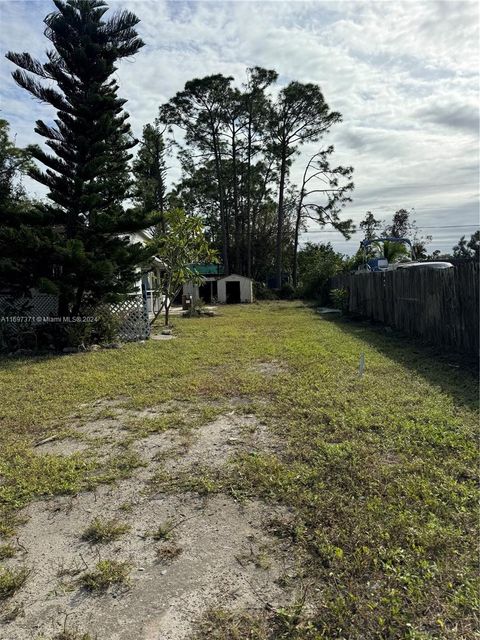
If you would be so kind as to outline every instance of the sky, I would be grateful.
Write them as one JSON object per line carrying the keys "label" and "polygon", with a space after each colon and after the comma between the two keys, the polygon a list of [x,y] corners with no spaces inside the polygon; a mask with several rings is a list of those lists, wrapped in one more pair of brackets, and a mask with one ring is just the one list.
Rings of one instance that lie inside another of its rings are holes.
{"label": "sky", "polygon": [[[479,4],[475,1],[323,1],[224,1],[110,0],[111,10],[130,9],[142,20],[137,28],[146,45],[134,58],[120,62],[117,77],[135,135],[140,136],[143,125],[156,117],[159,105],[168,100],[190,79],[216,73],[234,76],[238,84],[244,81],[246,68],[256,65],[277,70],[279,77],[278,88],[293,80],[318,83],[331,109],[342,113],[343,119],[323,140],[322,145],[335,145],[334,163],[354,166],[353,202],[345,208],[343,215],[358,224],[368,210],[378,218],[387,221],[398,208],[412,209],[422,235],[433,235],[429,250],[449,251],[463,233],[468,236],[479,226]],[[35,119],[54,117],[51,107],[36,102],[30,95],[15,85],[10,75],[14,67],[3,55],[7,50],[26,51],[44,61],[48,42],[43,34],[43,18],[55,7],[50,0],[0,0],[0,117],[7,119],[19,146],[42,141],[33,131]],[[349,241],[327,226],[323,231],[312,224],[301,241],[330,242],[337,251],[353,254],[362,235],[357,234]],[[300,181],[307,158],[319,148],[317,144],[304,146],[292,169],[292,179]],[[30,182],[27,188],[43,196],[42,186]],[[178,168],[172,159],[171,179],[178,177]]]}

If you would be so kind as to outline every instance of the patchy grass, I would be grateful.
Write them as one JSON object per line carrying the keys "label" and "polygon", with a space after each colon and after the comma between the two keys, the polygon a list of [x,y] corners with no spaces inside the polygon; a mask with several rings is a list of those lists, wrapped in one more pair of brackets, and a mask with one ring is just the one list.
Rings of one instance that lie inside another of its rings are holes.
{"label": "patchy grass", "polygon": [[16,554],[17,549],[11,544],[8,543],[0,545],[0,561],[3,560],[11,558]]}
{"label": "patchy grass", "polygon": [[[133,473],[141,462],[130,449],[100,465],[93,455],[56,456],[31,452],[31,442],[68,427],[73,413],[79,421],[87,419],[89,402],[121,396],[123,408],[138,409],[176,403],[173,411],[164,415],[133,421],[128,426],[133,438],[170,428],[192,429],[228,406],[254,413],[284,446],[280,453],[242,453],[220,470],[205,466],[170,474],[160,470],[151,486],[157,491],[227,492],[240,499],[250,496],[285,505],[292,517],[272,523],[272,529],[302,552],[304,578],[316,586],[308,593],[308,614],[281,628],[278,616],[260,620],[245,613],[224,613],[209,620],[209,638],[320,638],[379,639],[473,638],[478,627],[478,574],[474,550],[478,542],[476,470],[478,413],[476,377],[459,360],[382,333],[366,325],[320,317],[301,303],[292,302],[230,307],[215,319],[175,320],[177,340],[128,345],[118,350],[25,360],[7,360],[0,364],[1,426],[0,503],[8,506],[9,519],[3,519],[3,534],[15,528],[15,512],[37,496],[74,492]],[[366,373],[358,378],[359,354],[365,353]],[[277,375],[266,375],[267,363],[276,363]]]}
{"label": "patchy grass", "polygon": [[209,610],[203,617],[199,624],[196,632],[194,636],[194,640],[241,640],[248,638],[254,640],[267,640],[271,637],[268,622],[264,616],[256,616],[246,612],[237,614],[221,609]]}
{"label": "patchy grass", "polygon": [[217,468],[212,469],[205,465],[201,465],[193,470],[186,469],[174,474],[167,471],[161,468],[154,474],[150,481],[152,491],[160,493],[185,492],[195,492],[204,496],[221,492],[226,491],[231,487],[227,476],[224,471]]}
{"label": "patchy grass", "polygon": [[82,535],[82,540],[94,543],[107,543],[115,540],[130,530],[130,526],[115,519],[109,519],[95,518],[86,529]]}
{"label": "patchy grass", "polygon": [[93,451],[67,456],[36,453],[26,439],[16,440],[12,437],[10,442],[2,448],[2,454],[0,461],[0,536],[11,536],[20,522],[18,518],[18,510],[25,506],[35,498],[63,494],[74,494],[82,490],[94,488],[97,484],[108,483],[130,476],[133,471],[144,464],[136,452],[128,450],[112,455],[107,460],[99,461]]}
{"label": "patchy grass", "polygon": [[81,585],[90,592],[100,592],[107,591],[111,586],[128,585],[131,568],[130,564],[126,562],[121,562],[106,559],[100,561],[95,565],[95,569],[86,573],[81,576],[80,581]]}
{"label": "patchy grass", "polygon": [[221,609],[211,609],[203,617],[197,627],[193,640],[252,640],[323,640],[324,636],[319,635],[314,623],[304,613],[304,602],[299,602],[287,607],[274,610],[265,610],[261,612],[234,612]]}
{"label": "patchy grass", "polygon": [[174,523],[169,521],[160,525],[155,529],[146,533],[146,537],[152,538],[153,540],[160,541],[167,541],[172,539],[173,535]]}
{"label": "patchy grass", "polygon": [[23,586],[27,579],[30,572],[25,566],[17,569],[4,568],[0,567],[0,602],[7,599],[13,595]]}
{"label": "patchy grass", "polygon": [[270,568],[272,563],[271,558],[268,552],[268,546],[262,545],[259,549],[255,549],[251,547],[249,552],[245,553],[239,554],[236,558],[239,563],[244,566],[249,563],[253,564],[257,568],[267,570]]}

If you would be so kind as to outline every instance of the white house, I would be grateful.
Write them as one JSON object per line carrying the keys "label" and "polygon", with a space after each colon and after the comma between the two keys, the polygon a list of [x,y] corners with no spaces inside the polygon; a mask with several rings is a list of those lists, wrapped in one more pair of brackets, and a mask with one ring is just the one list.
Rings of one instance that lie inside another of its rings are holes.
{"label": "white house", "polygon": [[[162,269],[162,261],[158,258],[154,257],[150,265],[144,270],[138,269],[138,279],[136,283],[136,287],[143,297],[145,301],[149,317],[153,317],[156,312],[160,309],[162,298],[158,294],[158,287],[160,276]],[[129,239],[132,244],[137,243],[144,245],[150,240],[152,236],[148,230],[143,230],[129,234]]]}

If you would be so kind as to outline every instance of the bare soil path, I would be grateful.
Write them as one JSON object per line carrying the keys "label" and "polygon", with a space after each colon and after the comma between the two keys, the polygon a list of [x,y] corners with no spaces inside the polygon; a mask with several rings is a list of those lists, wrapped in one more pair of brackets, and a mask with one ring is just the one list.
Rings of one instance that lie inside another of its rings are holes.
{"label": "bare soil path", "polygon": [[[53,638],[65,628],[89,633],[100,640],[182,640],[191,637],[197,620],[210,608],[275,608],[287,602],[290,594],[278,584],[294,568],[287,545],[267,533],[267,524],[278,510],[257,500],[240,501],[223,494],[209,496],[190,491],[157,491],[152,481],[160,468],[171,473],[195,473],[205,465],[221,470],[233,453],[266,450],[275,441],[253,415],[241,413],[233,400],[230,410],[187,434],[173,429],[151,434],[135,440],[132,446],[143,462],[129,478],[72,496],[59,496],[31,503],[23,512],[27,522],[19,529],[17,542],[32,572],[24,588],[10,600],[7,616],[16,618],[4,626],[4,640],[31,640],[35,638]],[[94,440],[107,457],[123,445],[126,432],[123,423],[133,413],[115,408],[115,402],[107,406],[114,414],[108,418],[94,418],[77,427],[78,436]],[[78,580],[98,562],[106,559],[127,564],[129,572],[127,583],[113,586],[103,593],[88,593]],[[89,523],[96,520],[121,523],[129,530],[110,542],[95,544],[81,538]],[[70,437],[40,444],[38,450],[58,455],[69,455],[86,450],[87,441]],[[159,407],[135,413],[154,418],[162,411]],[[158,528],[166,528],[165,539],[155,539]],[[107,404],[97,403],[96,409],[105,410]]]}

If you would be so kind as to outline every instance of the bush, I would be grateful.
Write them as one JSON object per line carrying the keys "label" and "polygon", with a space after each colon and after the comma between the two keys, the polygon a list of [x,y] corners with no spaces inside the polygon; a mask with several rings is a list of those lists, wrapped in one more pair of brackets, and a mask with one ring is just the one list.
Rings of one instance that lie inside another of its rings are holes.
{"label": "bush", "polygon": [[295,298],[296,296],[296,290],[293,286],[293,285],[287,282],[288,283],[284,283],[278,293],[279,298],[283,300],[291,300]]}
{"label": "bush", "polygon": [[117,338],[120,325],[120,320],[113,315],[108,309],[103,308],[97,312],[88,310],[84,313],[91,317],[96,317],[96,320],[87,322],[55,323],[48,323],[37,325],[35,329],[37,337],[37,347],[39,350],[52,349],[61,350],[64,348],[77,348],[87,347],[93,344],[106,343],[113,343]]}
{"label": "bush", "polygon": [[348,310],[349,296],[348,292],[344,287],[339,289],[332,289],[330,293],[330,298],[334,307],[342,311],[342,313],[346,313]]}
{"label": "bush", "polygon": [[84,314],[96,318],[96,320],[87,322],[43,322],[36,324],[34,320],[22,323],[0,322],[0,351],[7,351],[14,352],[18,350],[23,350],[31,352],[60,351],[66,347],[77,349],[99,343],[113,343],[117,338],[120,325],[120,320],[113,315],[108,308],[101,308],[97,312],[88,310]]}
{"label": "bush", "polygon": [[253,286],[254,299],[259,300],[274,300],[278,298],[277,294],[273,290],[268,288],[264,283],[254,281]]}
{"label": "bush", "polygon": [[308,299],[314,299],[322,304],[329,304],[330,290],[330,278],[348,268],[348,262],[344,260],[344,256],[334,251],[330,243],[316,245],[308,242],[298,255],[299,269],[299,277],[301,284],[301,292],[302,296]]}
{"label": "bush", "polygon": [[121,323],[120,319],[113,314],[108,308],[104,308],[96,312],[94,311],[90,314],[97,317],[97,321],[89,325],[91,332],[89,340],[89,344],[96,343],[111,343],[118,339],[118,334],[120,329]]}
{"label": "bush", "polygon": [[202,315],[205,311],[206,304],[202,298],[198,298],[195,302],[193,300],[188,310],[184,312],[184,316],[191,317],[198,317]]}

